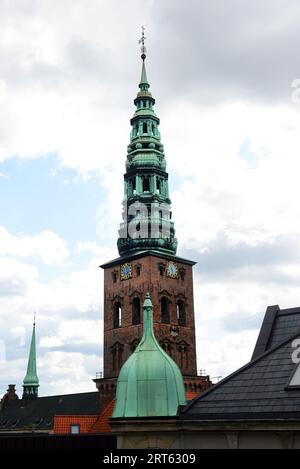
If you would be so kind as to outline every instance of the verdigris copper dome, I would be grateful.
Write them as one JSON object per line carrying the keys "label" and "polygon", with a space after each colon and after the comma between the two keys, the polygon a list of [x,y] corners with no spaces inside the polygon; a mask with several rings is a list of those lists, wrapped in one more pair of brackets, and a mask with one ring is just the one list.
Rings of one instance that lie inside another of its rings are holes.
{"label": "verdigris copper dome", "polygon": [[185,391],[184,384],[181,372],[177,365],[161,347],[155,337],[153,327],[153,308],[150,296],[151,295],[147,294],[143,305],[144,315],[143,326],[144,324],[143,335],[141,341],[133,353],[127,360],[122,367],[117,381],[116,400],[112,418],[166,416],[173,416],[177,414],[178,406],[186,404]]}

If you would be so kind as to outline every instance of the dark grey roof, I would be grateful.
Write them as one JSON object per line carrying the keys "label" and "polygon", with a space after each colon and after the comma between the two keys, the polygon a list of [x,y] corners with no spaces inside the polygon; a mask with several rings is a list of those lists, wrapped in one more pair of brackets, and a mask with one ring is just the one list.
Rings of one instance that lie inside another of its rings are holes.
{"label": "dark grey roof", "polygon": [[300,307],[281,310],[278,305],[274,306],[268,306],[252,357],[252,360],[256,358],[261,354],[279,344],[298,331],[300,332]]}
{"label": "dark grey roof", "polygon": [[89,392],[87,393],[82,393],[41,397],[30,400],[26,400],[20,399],[8,402],[6,406],[0,411],[0,432],[22,429],[32,427],[36,430],[50,430],[53,428],[54,418],[55,415],[95,415],[99,414],[99,392]]}
{"label": "dark grey roof", "polygon": [[193,261],[173,255],[153,250],[145,250],[119,257],[103,264],[99,266],[104,269],[117,265],[121,262],[125,262],[141,258],[147,256],[145,255],[160,257],[164,259],[168,259],[177,261],[186,264],[191,265],[195,265],[196,263],[197,262]]}
{"label": "dark grey roof", "polygon": [[294,339],[300,337],[299,332],[253,360],[226,378],[195,400],[183,410],[180,418],[184,420],[189,419],[209,420],[214,419],[221,420],[250,419],[275,419],[279,418],[300,420],[300,388],[288,389],[287,385],[296,366],[293,362],[291,357],[294,350],[292,343]]}

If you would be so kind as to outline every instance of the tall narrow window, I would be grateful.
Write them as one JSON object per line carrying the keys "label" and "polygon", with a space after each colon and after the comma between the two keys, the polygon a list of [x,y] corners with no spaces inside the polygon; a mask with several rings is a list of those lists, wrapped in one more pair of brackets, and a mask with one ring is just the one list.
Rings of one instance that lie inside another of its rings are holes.
{"label": "tall narrow window", "polygon": [[123,361],[123,345],[118,342],[112,347],[112,367],[113,371],[119,371],[122,365]]}
{"label": "tall narrow window", "polygon": [[159,265],[159,268],[160,276],[164,276],[164,271],[165,269],[163,265]]}
{"label": "tall narrow window", "polygon": [[159,237],[162,237],[163,235],[163,215],[161,209],[159,212]]}
{"label": "tall narrow window", "polygon": [[121,327],[121,306],[120,302],[116,302],[114,305],[113,327],[115,328],[117,328]]}
{"label": "tall narrow window", "polygon": [[159,179],[157,179],[157,193],[160,194],[161,194],[161,180]]}
{"label": "tall narrow window", "polygon": [[177,305],[177,316],[178,324],[181,326],[185,326],[186,324],[185,306],[185,304],[183,300],[178,300]]}
{"label": "tall narrow window", "polygon": [[161,344],[161,346],[166,353],[168,353],[168,355],[172,357],[172,347],[170,343],[168,342],[170,341],[164,340]]}
{"label": "tall narrow window", "polygon": [[149,192],[150,190],[150,180],[147,176],[146,178],[143,178],[143,192]]}
{"label": "tall narrow window", "polygon": [[138,298],[134,298],[132,304],[132,324],[135,325],[140,324],[141,320],[140,309],[140,299]]}
{"label": "tall narrow window", "polygon": [[147,133],[147,123],[143,123],[143,133]]}
{"label": "tall narrow window", "polygon": [[112,367],[115,372],[117,369],[117,351],[115,347],[112,351]]}
{"label": "tall narrow window", "polygon": [[164,323],[170,323],[169,310],[169,302],[168,298],[164,297],[162,297],[161,300],[161,322]]}

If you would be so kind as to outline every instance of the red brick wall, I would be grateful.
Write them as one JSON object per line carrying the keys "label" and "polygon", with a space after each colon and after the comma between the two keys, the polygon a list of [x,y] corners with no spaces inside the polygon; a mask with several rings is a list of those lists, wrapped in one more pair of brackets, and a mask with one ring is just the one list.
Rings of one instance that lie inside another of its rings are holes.
{"label": "red brick wall", "polygon": [[[156,336],[159,342],[167,341],[171,348],[170,354],[180,367],[183,375],[196,376],[196,363],[195,328],[194,316],[192,265],[175,261],[179,269],[184,269],[184,279],[174,279],[160,275],[159,264],[166,266],[167,260],[161,257],[149,255],[144,257],[132,261],[133,273],[133,278],[121,281],[120,276],[120,265],[106,268],[104,275],[104,378],[116,377],[120,371],[118,366],[114,371],[112,360],[112,348],[116,343],[120,343],[122,350],[122,364],[132,352],[131,345],[135,339],[140,339],[142,334],[142,325],[132,325],[132,302],[135,297],[139,297],[141,304],[141,320],[142,318],[142,306],[146,293],[150,292],[154,310],[154,327]],[[163,295],[169,299],[170,324],[161,324],[161,309],[160,300]],[[120,328],[113,328],[113,304],[118,300],[122,305],[122,320]],[[186,326],[178,326],[176,301],[181,298],[184,302],[186,313]],[[171,327],[176,328],[179,334],[175,337],[171,332]],[[137,277],[136,268],[138,264],[141,268],[141,274]],[[187,353],[179,351],[180,345],[187,348]],[[114,284],[113,275],[115,271],[117,279]]]}

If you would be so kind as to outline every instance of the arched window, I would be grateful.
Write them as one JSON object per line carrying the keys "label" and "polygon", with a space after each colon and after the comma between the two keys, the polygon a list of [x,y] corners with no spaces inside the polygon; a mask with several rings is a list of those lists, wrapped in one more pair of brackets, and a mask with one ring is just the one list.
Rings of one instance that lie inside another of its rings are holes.
{"label": "arched window", "polygon": [[185,269],[180,269],[180,277],[183,282],[185,278]]}
{"label": "arched window", "polygon": [[186,323],[185,304],[183,300],[179,299],[177,303],[177,315],[178,325],[183,326],[187,325],[186,324]]}
{"label": "arched window", "polygon": [[187,369],[189,364],[188,359],[188,348],[187,344],[183,343],[182,342],[179,346],[180,360],[180,366],[181,370],[185,368]]}
{"label": "arched window", "polygon": [[114,305],[113,318],[113,326],[114,328],[118,328],[121,327],[121,306],[120,302],[116,302]]}
{"label": "arched window", "polygon": [[150,190],[150,179],[148,177],[144,177],[146,178],[143,178],[143,192],[149,192]]}
{"label": "arched window", "polygon": [[147,123],[143,123],[143,133],[147,133]]}
{"label": "arched window", "polygon": [[116,283],[117,281],[117,272],[113,271],[115,272],[112,272],[113,283]]}
{"label": "arched window", "polygon": [[113,371],[119,371],[122,365],[123,361],[123,345],[117,342],[112,348],[112,365]]}
{"label": "arched window", "polygon": [[161,265],[163,264],[159,265],[159,268],[160,276],[164,276],[164,271],[165,269],[163,265]]}
{"label": "arched window", "polygon": [[168,353],[168,355],[172,357],[172,347],[169,341],[165,340],[162,343],[161,341],[161,346],[166,353]]}
{"label": "arched window", "polygon": [[161,300],[161,322],[166,324],[170,323],[169,310],[169,302],[168,298],[164,297],[162,297]]}
{"label": "arched window", "polygon": [[138,298],[134,298],[132,304],[132,324],[135,325],[139,324],[141,323],[140,306],[140,299]]}

